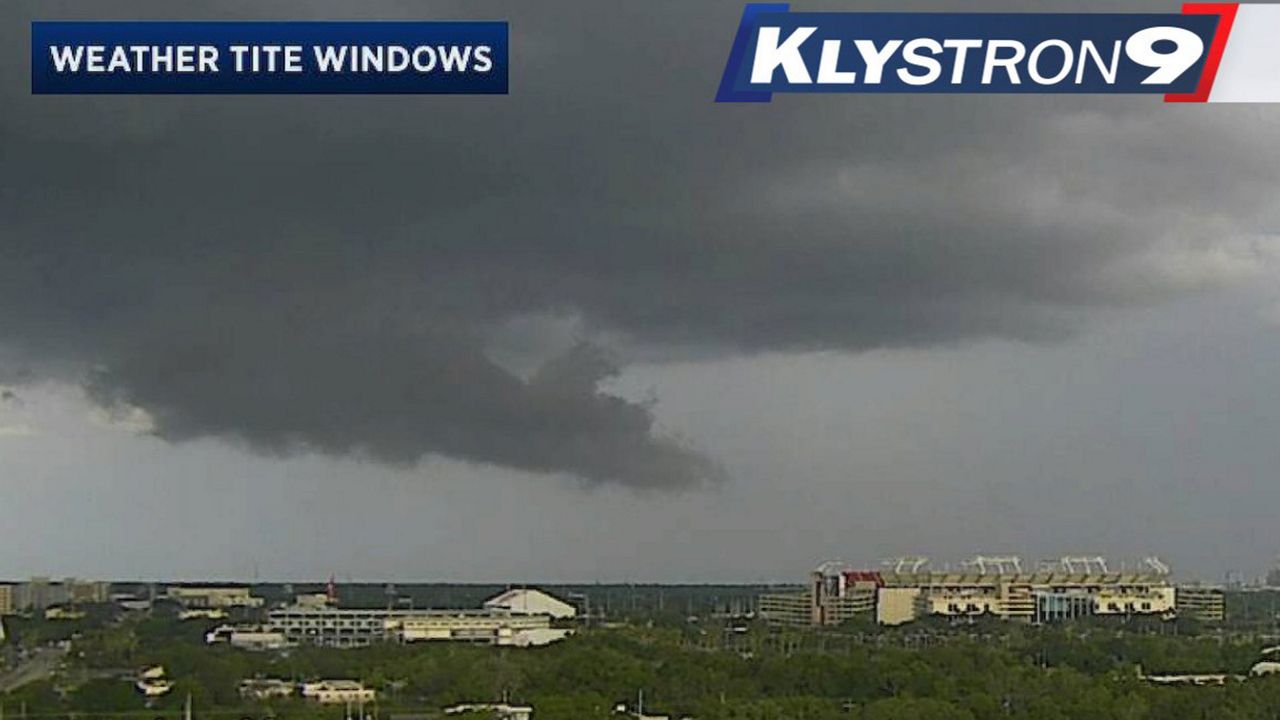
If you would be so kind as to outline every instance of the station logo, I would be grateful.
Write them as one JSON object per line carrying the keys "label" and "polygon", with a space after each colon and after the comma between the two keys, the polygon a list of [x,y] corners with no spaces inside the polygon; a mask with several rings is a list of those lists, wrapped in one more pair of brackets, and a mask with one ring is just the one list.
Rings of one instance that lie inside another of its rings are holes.
{"label": "station logo", "polygon": [[788,4],[749,4],[745,8],[716,97],[717,102],[770,102],[774,93],[1071,93],[1163,95],[1167,102],[1280,102],[1280,5],[1200,3],[1185,5],[1181,14],[1113,13],[790,13]]}

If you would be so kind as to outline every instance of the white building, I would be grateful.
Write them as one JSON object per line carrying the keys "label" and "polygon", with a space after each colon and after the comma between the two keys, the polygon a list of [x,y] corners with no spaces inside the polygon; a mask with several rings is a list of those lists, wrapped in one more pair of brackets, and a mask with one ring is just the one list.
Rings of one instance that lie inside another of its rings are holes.
{"label": "white building", "polygon": [[205,640],[207,644],[227,643],[239,649],[258,651],[275,650],[284,649],[292,645],[282,632],[259,626],[240,626],[222,625],[206,633]]}
{"label": "white building", "polygon": [[266,678],[268,679],[248,679],[241,682],[239,686],[239,693],[243,698],[253,700],[266,700],[276,698],[284,698],[293,696],[295,688],[293,684],[283,680]]}
{"label": "white building", "polygon": [[376,693],[373,689],[365,688],[361,683],[351,680],[322,680],[318,681],[302,683],[300,687],[300,695],[304,698],[322,704],[336,704],[369,702],[375,699]]}
{"label": "white building", "polygon": [[161,680],[138,680],[135,684],[135,688],[146,697],[159,697],[167,694],[173,690],[173,683],[167,680],[159,679]]}
{"label": "white building", "polygon": [[135,683],[136,690],[147,697],[159,697],[167,694],[173,690],[173,683],[167,679],[165,667],[157,665],[142,669],[138,674],[138,678]]}
{"label": "white building", "polygon": [[508,632],[500,631],[495,644],[500,646],[523,647],[533,647],[544,646],[565,639],[574,632],[568,628],[548,628],[516,630]]}
{"label": "white building", "polygon": [[220,620],[225,619],[229,616],[226,611],[221,609],[192,609],[179,612],[178,619],[184,621],[195,619],[212,620]]}
{"label": "white building", "polygon": [[1250,675],[1256,677],[1280,674],[1280,662],[1268,661],[1264,660],[1256,663],[1251,668]]}
{"label": "white building", "polygon": [[478,611],[436,611],[412,613],[387,620],[387,630],[389,635],[403,642],[444,641],[459,641],[522,647],[548,644],[566,637],[570,630],[550,628],[550,615],[530,615],[509,613],[501,610]]}
{"label": "white building", "polygon": [[574,606],[537,589],[519,588],[508,590],[484,602],[483,606],[488,609],[502,610],[511,613],[547,615],[555,619],[568,619],[576,616],[577,611]]}
{"label": "white building", "polygon": [[468,703],[457,705],[444,710],[447,715],[478,713],[495,716],[499,720],[530,720],[534,709],[529,706],[515,706],[504,703]]}
{"label": "white building", "polygon": [[283,635],[290,643],[319,645],[330,647],[360,647],[380,642],[458,641],[498,645],[525,646],[546,644],[564,638],[570,631],[551,628],[551,615],[514,613],[496,609],[470,610],[393,610],[298,607],[272,609],[268,614],[268,628]]}

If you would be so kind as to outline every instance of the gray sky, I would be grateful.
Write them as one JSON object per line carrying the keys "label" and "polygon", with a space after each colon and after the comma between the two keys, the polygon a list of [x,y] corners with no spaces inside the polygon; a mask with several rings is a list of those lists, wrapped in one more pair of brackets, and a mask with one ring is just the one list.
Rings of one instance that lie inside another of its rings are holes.
{"label": "gray sky", "polygon": [[25,22],[36,17],[175,17],[169,4],[3,4],[0,88],[0,336],[0,524],[14,540],[0,546],[0,573],[148,577],[248,576],[487,580],[747,580],[799,578],[816,561],[920,553],[956,560],[970,553],[1161,555],[1185,575],[1260,574],[1280,547],[1274,520],[1280,413],[1280,245],[1276,240],[1280,117],[1266,107],[1174,106],[1155,98],[784,96],[759,107],[711,103],[742,3],[234,3],[182,7],[183,17],[509,18],[513,34],[510,97],[30,97]]}

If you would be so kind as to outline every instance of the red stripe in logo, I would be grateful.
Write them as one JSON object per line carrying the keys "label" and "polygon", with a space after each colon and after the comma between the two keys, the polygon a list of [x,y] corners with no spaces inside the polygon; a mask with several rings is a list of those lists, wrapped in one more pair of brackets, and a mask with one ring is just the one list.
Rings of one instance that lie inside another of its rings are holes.
{"label": "red stripe in logo", "polygon": [[1238,8],[1238,3],[1185,3],[1182,10],[1183,14],[1200,14],[1219,15],[1219,20],[1196,91],[1192,93],[1182,94],[1165,94],[1165,102],[1207,102],[1213,85]]}

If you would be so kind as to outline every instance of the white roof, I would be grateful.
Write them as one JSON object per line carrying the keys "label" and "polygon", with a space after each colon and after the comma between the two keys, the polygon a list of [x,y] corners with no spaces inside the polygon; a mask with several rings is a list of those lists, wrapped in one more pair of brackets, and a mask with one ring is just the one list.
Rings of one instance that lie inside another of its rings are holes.
{"label": "white roof", "polygon": [[531,706],[515,706],[503,703],[464,703],[446,709],[445,714],[455,714],[471,712],[491,710],[501,713],[532,713],[533,709]]}
{"label": "white roof", "polygon": [[540,590],[527,588],[513,588],[485,601],[483,607],[504,609],[509,611],[536,614],[546,614],[558,618],[572,617],[577,614],[574,606]]}
{"label": "white roof", "polygon": [[353,680],[338,679],[340,680],[322,680],[303,684],[304,691],[337,690],[362,690],[364,686],[360,682]]}

